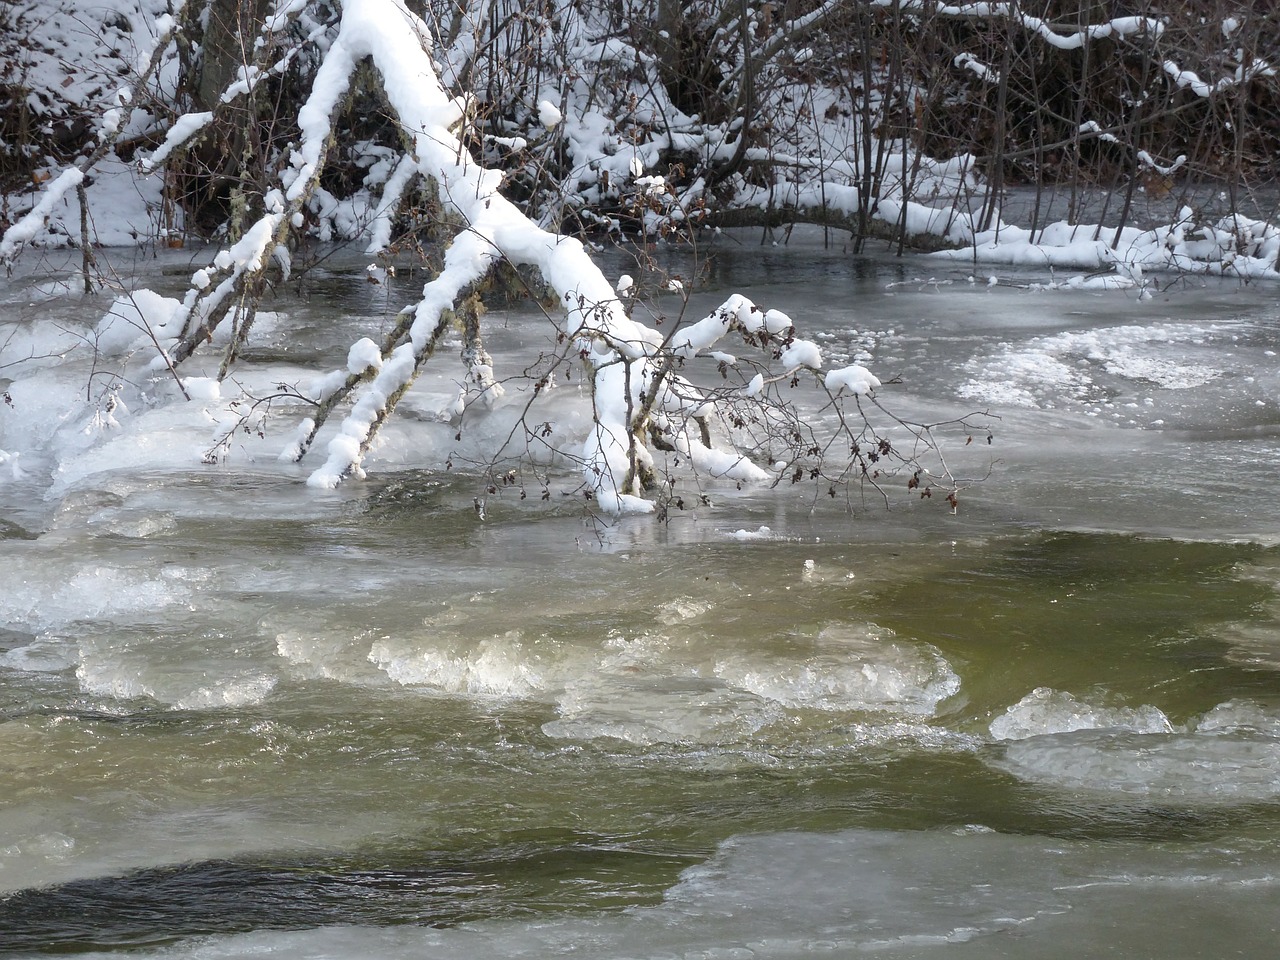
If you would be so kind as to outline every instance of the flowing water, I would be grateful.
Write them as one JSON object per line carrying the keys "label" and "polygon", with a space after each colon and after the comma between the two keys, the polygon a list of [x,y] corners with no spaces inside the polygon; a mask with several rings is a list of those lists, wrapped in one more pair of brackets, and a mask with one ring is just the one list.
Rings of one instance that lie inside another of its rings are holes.
{"label": "flowing water", "polygon": [[[813,243],[778,248],[726,242],[712,250],[691,314],[735,291],[791,314],[834,360],[866,362],[884,381],[886,403],[920,417],[990,409],[994,442],[949,438],[959,467],[992,476],[964,492],[955,516],[938,500],[870,498],[852,512],[805,485],[707,491],[713,505],[607,523],[592,517],[553,463],[550,502],[503,488],[485,497],[443,418],[458,371],[446,368],[417,385],[362,481],[319,494],[273,458],[289,429],[244,439],[221,466],[200,465],[209,427],[133,397],[122,428],[104,428],[101,404],[67,418],[64,401],[96,381],[88,362],[23,361],[0,409],[0,449],[22,452],[22,472],[0,482],[0,956],[409,958],[1154,957],[1271,957],[1280,927],[1280,315],[1274,288],[1181,280],[1140,301],[1134,291],[1042,290],[935,260],[859,260]],[[242,376],[285,380],[321,359],[340,364],[352,337],[380,330],[408,292],[346,283],[363,265],[337,265],[279,299]],[[34,275],[0,290],[11,359],[46,326],[93,323],[106,302],[43,299],[49,278]],[[538,350],[546,324],[525,308],[489,314],[498,365]],[[547,408],[559,426],[583,415],[574,384]],[[177,284],[187,267],[136,265],[158,287]],[[674,254],[666,266],[691,278],[700,266]]]}

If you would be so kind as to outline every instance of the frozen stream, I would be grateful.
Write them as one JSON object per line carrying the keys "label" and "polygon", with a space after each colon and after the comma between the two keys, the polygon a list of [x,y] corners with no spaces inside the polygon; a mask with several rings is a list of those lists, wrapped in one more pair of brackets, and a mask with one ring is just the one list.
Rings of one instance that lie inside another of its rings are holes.
{"label": "frozen stream", "polygon": [[[885,403],[922,418],[986,409],[999,416],[992,445],[950,437],[958,463],[993,475],[964,493],[956,517],[939,501],[869,502],[852,516],[806,486],[708,491],[714,506],[602,525],[555,484],[551,502],[500,490],[477,517],[473,446],[504,429],[500,411],[452,441],[453,358],[417,385],[362,481],[319,494],[304,485],[305,470],[276,462],[292,414],[237,443],[220,466],[200,463],[212,431],[202,404],[151,407],[127,385],[107,411],[102,383],[118,375],[83,356],[41,358],[54,333],[91,329],[110,301],[55,298],[58,264],[0,283],[0,379],[13,403],[1,405],[0,484],[0,956],[363,958],[909,958],[1262,957],[1274,954],[1280,916],[1280,289],[1183,280],[1139,301],[1134,291],[1028,288],[1049,279],[924,259],[859,261],[819,246],[716,246],[690,315],[736,291],[790,314],[834,359],[864,363],[885,381]],[[361,261],[336,261],[303,288],[282,292],[244,366],[245,383],[269,384],[342,359],[354,336],[377,334],[410,293],[363,284]],[[523,310],[488,315],[499,370],[538,350],[545,323]],[[545,401],[558,431],[581,427],[583,402],[571,383]],[[117,266],[170,293],[191,268],[178,261]],[[690,278],[699,267],[673,254],[667,267]]]}

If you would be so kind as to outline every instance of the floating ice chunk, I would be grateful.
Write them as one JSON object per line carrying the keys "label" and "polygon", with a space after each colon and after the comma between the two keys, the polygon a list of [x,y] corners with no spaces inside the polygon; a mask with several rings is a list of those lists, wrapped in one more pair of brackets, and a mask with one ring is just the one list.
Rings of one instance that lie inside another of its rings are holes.
{"label": "floating ice chunk", "polygon": [[1204,364],[1178,362],[1173,360],[1157,358],[1123,350],[1106,360],[1103,365],[1106,372],[1133,380],[1148,382],[1167,389],[1188,389],[1204,385],[1220,377],[1223,372]]}
{"label": "floating ice chunk", "polygon": [[0,654],[0,665],[24,672],[60,672],[75,665],[78,659],[76,646],[71,642],[55,637],[41,637],[24,646],[17,647]]}
{"label": "floating ice chunk", "polygon": [[749,531],[745,529],[739,529],[726,535],[731,539],[742,541],[773,539],[774,535],[769,526],[762,526],[754,531]]}
{"label": "floating ice chunk", "polygon": [[1009,405],[1048,408],[1066,403],[1091,402],[1107,388],[1094,377],[1099,371],[1143,383],[1170,389],[1184,389],[1200,386],[1220,378],[1223,370],[1207,365],[1164,356],[1171,344],[1196,343],[1212,331],[1200,326],[1159,323],[1147,325],[1125,325],[1086,331],[1069,331],[1014,344],[1005,343],[989,354],[968,362],[976,377],[959,388],[960,396]]}
{"label": "floating ice chunk", "polygon": [[202,710],[246,707],[262,702],[275,688],[279,678],[267,675],[249,675],[218,678],[210,683],[201,685],[190,691],[171,694],[170,705],[177,710]]}
{"label": "floating ice chunk", "polygon": [[960,679],[941,654],[931,646],[899,643],[875,629],[828,628],[818,637],[819,653],[799,659],[740,653],[716,663],[715,674],[729,684],[791,709],[813,709],[833,711],[870,711],[922,716],[933,716],[940,703],[960,691]]}
{"label": "floating ice chunk", "polygon": [[[111,614],[112,629],[74,632],[76,651],[76,676],[84,693],[115,699],[149,698],[177,709],[209,709],[236,708],[260,702],[274,689],[278,676],[273,669],[263,669],[256,642],[215,630],[189,630],[191,607],[184,602],[165,613],[148,603],[148,616],[136,625],[122,624],[118,606]],[[204,579],[209,572],[198,568],[166,569],[163,576],[166,581]],[[110,580],[96,586],[110,586]]]}
{"label": "floating ice chunk", "polygon": [[276,686],[277,677],[240,666],[223,664],[224,673],[211,675],[209,665],[168,663],[145,648],[156,644],[144,645],[133,649],[108,643],[87,642],[82,644],[76,676],[85,693],[116,699],[150,698],[177,710],[202,710],[243,707],[262,702]]}
{"label": "floating ice chunk", "polygon": [[995,760],[996,765],[1023,779],[1071,788],[1156,796],[1186,801],[1205,800],[1254,801],[1280,796],[1280,719],[1249,703],[1231,701],[1212,710],[1191,730],[1176,729],[1156,707],[1108,708],[1081,703],[1069,694],[1040,687],[991,723],[992,735],[1005,741],[1003,754]]}
{"label": "floating ice chunk", "polygon": [[526,698],[546,688],[547,682],[538,668],[536,656],[531,653],[517,631],[480,641],[474,648],[453,649],[437,646],[418,646],[411,643],[383,640],[374,643],[367,658],[393,680],[403,685],[429,688],[445,694],[509,698]]}
{"label": "floating ice chunk", "polygon": [[1152,706],[1106,708],[1083,703],[1068,693],[1042,687],[1034,690],[990,723],[991,735],[998,740],[1018,740],[1045,734],[1098,729],[1120,729],[1138,733],[1169,733],[1174,728],[1163,712]]}
{"label": "floating ice chunk", "polygon": [[1068,788],[1161,797],[1167,800],[1248,802],[1270,800],[1280,796],[1280,738],[1244,733],[1230,735],[1178,734],[1142,734],[1120,729],[1087,729],[1008,742],[996,765],[1022,779]]}
{"label": "floating ice chunk", "polygon": [[12,628],[32,630],[55,628],[77,621],[89,622],[149,613],[177,604],[189,602],[190,592],[186,587],[162,576],[150,576],[144,571],[89,564],[68,569],[64,561],[30,558],[22,563],[0,564],[0,622]]}
{"label": "floating ice chunk", "polygon": [[778,711],[751,694],[732,690],[717,680],[689,677],[641,677],[605,675],[570,681],[557,703],[558,719],[543,725],[542,730],[548,736],[560,739],[612,739],[640,745],[687,743],[724,743],[742,740],[777,718]]}
{"label": "floating ice chunk", "polygon": [[661,603],[657,606],[655,619],[660,623],[669,625],[697,618],[712,609],[712,605],[709,601],[696,599],[689,597],[676,597]]}
{"label": "floating ice chunk", "polygon": [[368,637],[365,631],[352,632],[341,628],[330,630],[325,626],[314,625],[311,629],[290,630],[276,634],[276,654],[290,665],[289,673],[311,679],[328,679],[372,685],[384,685],[388,677],[370,662]]}
{"label": "floating ice chunk", "polygon": [[1231,700],[1216,706],[1202,717],[1195,725],[1197,733],[1230,734],[1244,732],[1258,732],[1280,740],[1280,710],[1267,708],[1255,702],[1244,700]]}

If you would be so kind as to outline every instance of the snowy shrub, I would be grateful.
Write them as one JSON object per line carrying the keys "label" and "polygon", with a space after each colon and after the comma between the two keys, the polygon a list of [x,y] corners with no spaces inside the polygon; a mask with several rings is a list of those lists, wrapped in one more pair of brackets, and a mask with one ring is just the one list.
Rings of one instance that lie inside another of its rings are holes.
{"label": "snowy shrub", "polygon": [[[533,397],[551,384],[556,369],[578,366],[590,387],[591,419],[582,436],[556,452],[578,464],[586,494],[604,514],[643,512],[684,502],[653,456],[731,484],[812,480],[833,496],[855,485],[882,487],[905,468],[911,490],[944,489],[951,507],[962,484],[938,458],[931,473],[920,459],[935,451],[931,425],[909,424],[884,412],[873,395],[880,381],[859,366],[824,373],[820,347],[799,336],[789,317],[735,295],[706,319],[661,331],[636,319],[580,241],[559,231],[570,214],[582,222],[592,197],[597,220],[613,196],[644,231],[678,232],[706,208],[675,181],[688,172],[674,158],[741,161],[751,132],[724,111],[719,127],[680,112],[668,97],[662,122],[639,98],[662,74],[631,40],[600,33],[606,15],[565,3],[538,10],[497,3],[524,32],[482,35],[457,7],[444,49],[436,46],[429,25],[397,0],[347,0],[335,6],[301,0],[215,1],[158,18],[139,57],[139,90],[154,90],[188,55],[182,39],[199,31],[207,53],[233,33],[243,60],[233,71],[205,59],[193,83],[199,89],[212,71],[227,80],[221,93],[197,90],[193,109],[151,128],[151,148],[135,160],[142,175],[174,170],[189,189],[192,163],[229,216],[219,251],[191,275],[185,293],[177,299],[137,290],[120,298],[98,325],[94,348],[103,356],[149,354],[151,371],[168,374],[184,400],[205,406],[216,432],[205,462],[221,460],[237,430],[260,433],[274,403],[310,408],[282,456],[299,461],[323,438],[324,458],[308,477],[313,487],[330,488],[362,472],[362,464],[397,405],[447,336],[462,334],[466,381],[451,416],[500,403],[504,392],[482,338],[483,300],[523,284],[547,306],[558,350],[534,381]],[[416,244],[429,264],[429,280],[379,341],[361,337],[343,363],[305,389],[281,384],[273,393],[235,396],[224,388],[257,321],[259,301],[272,277],[289,278],[298,244],[313,235],[364,236],[374,283],[390,274],[397,251]],[[0,258],[8,260],[41,235],[46,219],[74,191],[85,210],[87,178],[125,135],[150,122],[139,92],[120,87],[99,119],[95,146],[52,179],[41,200],[0,239]],[[295,78],[296,110],[272,113],[272,125],[219,140],[230,122],[258,116],[285,77]],[[512,179],[491,166],[532,150],[524,209],[504,192]],[[482,63],[508,72],[490,83],[490,100],[446,88],[441,77],[474,78]],[[814,423],[782,392],[809,383],[828,398]],[[178,371],[197,351],[222,350],[217,377],[185,376]],[[700,358],[710,359],[728,385],[699,384],[684,372]],[[86,217],[80,219],[86,291],[93,286],[94,257]],[[496,92],[519,74],[528,100],[523,113]],[[875,409],[909,439],[905,447],[878,433],[867,417]],[[757,357],[742,362],[718,348],[726,336],[742,341]],[[239,168],[205,157],[211,144],[241,155]],[[520,416],[527,443],[555,432]],[[568,61],[600,68],[550,74],[546,65]],[[821,8],[795,22],[800,32],[830,12]],[[721,30],[708,23],[701,43],[713,44]],[[697,132],[676,137],[671,118]],[[239,178],[220,194],[232,169]]]}

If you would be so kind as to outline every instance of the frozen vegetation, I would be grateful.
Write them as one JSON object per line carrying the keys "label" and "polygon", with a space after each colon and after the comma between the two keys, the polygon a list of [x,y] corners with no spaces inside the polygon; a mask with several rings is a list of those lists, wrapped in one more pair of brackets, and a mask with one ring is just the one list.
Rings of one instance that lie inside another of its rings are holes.
{"label": "frozen vegetation", "polygon": [[[396,0],[27,1],[3,13],[5,223],[0,260],[22,280],[33,248],[78,247],[81,277],[40,288],[51,300],[82,296],[82,311],[102,318],[81,332],[27,325],[0,327],[0,368],[8,402],[33,401],[32,377],[72,354],[91,354],[96,378],[48,422],[5,428],[0,460],[11,472],[78,416],[95,432],[180,431],[193,414],[159,409],[185,399],[215,425],[198,459],[223,460],[237,431],[260,434],[268,412],[290,424],[281,459],[308,462],[308,484],[328,489],[361,472],[388,419],[442,344],[460,338],[460,391],[433,415],[455,422],[505,408],[514,439],[483,457],[487,478],[511,478],[511,464],[543,446],[581,471],[584,493],[606,514],[652,511],[674,496],[676,467],[728,484],[813,480],[823,494],[891,483],[954,504],[963,485],[937,447],[934,424],[905,422],[879,405],[880,379],[859,363],[830,367],[799,319],[736,294],[702,318],[663,318],[647,299],[657,289],[684,303],[688,290],[638,257],[637,276],[605,277],[589,245],[695,243],[709,231],[810,222],[849,233],[854,251],[873,241],[928,246],[987,275],[1001,264],[1043,268],[1046,286],[1129,290],[1142,298],[1170,275],[1225,274],[1246,281],[1277,278],[1280,232],[1252,184],[1265,181],[1277,120],[1263,104],[1275,88],[1274,15],[1200,3],[1189,13],[1094,17],[1081,5],[893,2],[526,4],[498,1],[410,6]],[[315,241],[358,243],[370,260],[366,280],[383,285],[406,261],[426,266],[429,278],[379,339],[359,337],[336,368],[255,385],[236,363],[263,320],[262,298],[304,264]],[[486,300],[532,297],[551,321],[555,346],[520,374],[496,369],[483,339]],[[179,247],[207,240],[214,245],[172,297],[122,282],[94,252],[105,246]],[[502,384],[518,378],[541,395],[576,372],[589,385],[590,423],[560,433]],[[951,423],[966,443],[985,434],[982,396]]]}

